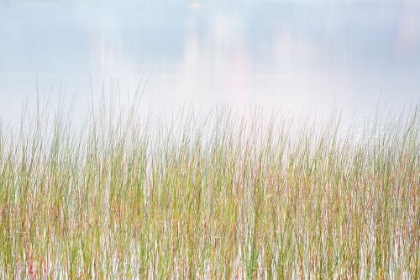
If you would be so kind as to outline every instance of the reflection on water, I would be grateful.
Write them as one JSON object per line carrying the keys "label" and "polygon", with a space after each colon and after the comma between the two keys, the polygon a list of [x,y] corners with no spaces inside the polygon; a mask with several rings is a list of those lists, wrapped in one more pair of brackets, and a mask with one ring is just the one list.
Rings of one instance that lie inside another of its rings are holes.
{"label": "reflection on water", "polygon": [[[11,121],[20,115],[21,101],[36,96],[36,75],[41,93],[49,94],[53,102],[62,91],[87,98],[91,95],[90,74],[96,94],[101,94],[102,82],[108,89],[111,77],[118,78],[122,96],[133,95],[140,76],[152,74],[144,96],[145,104],[155,110],[180,106],[192,102],[198,107],[205,108],[218,104],[245,106],[252,104],[299,113],[304,109],[327,113],[336,105],[346,117],[369,112],[379,100],[393,110],[400,110],[404,105],[419,102],[420,90],[420,3],[363,2],[326,2],[284,3],[262,2],[255,3],[153,2],[93,4],[87,1],[76,3],[45,1],[2,1],[0,5],[0,115],[4,121]],[[56,84],[49,93],[54,80]]]}

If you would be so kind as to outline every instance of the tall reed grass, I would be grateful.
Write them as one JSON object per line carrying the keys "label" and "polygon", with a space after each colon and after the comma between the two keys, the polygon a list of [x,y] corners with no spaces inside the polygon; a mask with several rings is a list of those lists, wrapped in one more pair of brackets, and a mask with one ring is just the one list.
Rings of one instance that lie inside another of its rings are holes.
{"label": "tall reed grass", "polygon": [[169,122],[152,114],[140,117],[135,106],[129,110],[118,112],[100,105],[81,127],[72,127],[71,117],[61,113],[51,116],[39,111],[23,122],[19,131],[0,127],[0,279],[310,279],[420,279],[420,108],[416,107],[399,116],[377,116],[357,130],[343,130],[337,115],[326,122],[275,114],[267,121],[257,110],[252,117],[242,117],[229,109],[215,110],[208,114],[198,114],[191,110],[184,110]]}

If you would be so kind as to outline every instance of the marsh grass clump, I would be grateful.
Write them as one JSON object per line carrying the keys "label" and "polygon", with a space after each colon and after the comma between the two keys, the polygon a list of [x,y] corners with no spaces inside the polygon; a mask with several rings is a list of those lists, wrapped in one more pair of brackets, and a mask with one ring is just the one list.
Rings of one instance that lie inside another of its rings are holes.
{"label": "marsh grass clump", "polygon": [[331,279],[366,278],[420,279],[420,112],[418,106],[398,117],[378,117],[355,133],[343,129],[337,116],[326,122],[301,120],[275,114],[268,120],[257,112],[250,118],[241,117],[228,109],[202,115],[188,109],[169,122],[152,114],[140,118],[135,108],[122,112],[107,110],[102,106],[80,127],[73,127],[67,114],[55,114],[52,119],[46,114],[38,112],[33,120],[23,121],[19,131],[0,127],[0,279],[92,279],[297,279],[308,278]]}

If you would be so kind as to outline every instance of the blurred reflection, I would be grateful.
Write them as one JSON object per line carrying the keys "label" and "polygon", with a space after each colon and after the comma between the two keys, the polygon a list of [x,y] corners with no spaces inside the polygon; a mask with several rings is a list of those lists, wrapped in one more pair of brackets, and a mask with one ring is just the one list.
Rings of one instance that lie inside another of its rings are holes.
{"label": "blurred reflection", "polygon": [[420,5],[413,2],[326,2],[284,3],[262,2],[255,3],[153,2],[101,1],[97,3],[82,1],[75,3],[64,1],[0,1],[0,83],[1,111],[13,115],[10,104],[34,91],[34,78],[36,74],[45,83],[60,78],[77,85],[82,95],[90,92],[89,72],[99,86],[105,78],[119,77],[134,88],[139,76],[153,74],[146,92],[152,107],[175,106],[191,102],[207,106],[226,103],[236,105],[254,104],[300,112],[304,108],[325,112],[333,107],[346,108],[349,116],[356,111],[370,110],[380,96],[388,105],[399,106],[419,100],[420,83],[417,76],[420,71]]}

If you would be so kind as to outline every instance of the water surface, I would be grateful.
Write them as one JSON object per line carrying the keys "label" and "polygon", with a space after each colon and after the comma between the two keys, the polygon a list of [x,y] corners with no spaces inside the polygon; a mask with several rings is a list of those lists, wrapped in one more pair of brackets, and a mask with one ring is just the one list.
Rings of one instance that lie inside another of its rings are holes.
{"label": "water surface", "polygon": [[19,120],[23,99],[33,105],[38,92],[42,100],[49,100],[48,106],[55,106],[63,95],[70,96],[76,94],[75,114],[82,114],[90,97],[97,101],[102,92],[119,91],[120,103],[126,104],[133,96],[141,77],[150,77],[143,96],[142,108],[158,112],[176,110],[181,106],[192,104],[198,110],[205,110],[214,106],[229,105],[239,109],[257,105],[265,110],[278,109],[296,114],[304,111],[327,114],[335,107],[342,112],[344,119],[360,118],[371,112],[378,102],[392,111],[399,112],[402,108],[420,100],[420,4],[409,2],[303,2],[298,3],[246,2],[211,3],[178,1],[106,2],[2,1],[0,5],[0,113],[3,122],[13,124]]}

